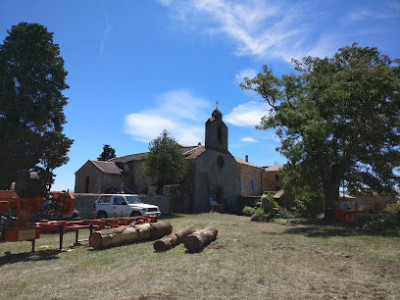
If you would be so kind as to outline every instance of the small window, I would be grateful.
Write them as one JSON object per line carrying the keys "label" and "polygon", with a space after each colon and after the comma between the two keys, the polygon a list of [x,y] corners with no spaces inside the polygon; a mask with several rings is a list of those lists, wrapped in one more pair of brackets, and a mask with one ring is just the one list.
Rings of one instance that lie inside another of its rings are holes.
{"label": "small window", "polygon": [[217,163],[220,169],[221,168],[224,166],[224,159],[220,154],[217,158]]}
{"label": "small window", "polygon": [[255,180],[251,180],[250,183],[250,187],[252,191],[255,191]]}
{"label": "small window", "polygon": [[114,196],[114,205],[122,205],[122,202],[125,201],[124,197],[122,196]]}
{"label": "small window", "polygon": [[111,196],[105,195],[103,196],[101,196],[98,202],[100,204],[109,204],[111,199]]}
{"label": "small window", "polygon": [[277,174],[275,174],[275,180],[278,181],[279,181],[279,175]]}

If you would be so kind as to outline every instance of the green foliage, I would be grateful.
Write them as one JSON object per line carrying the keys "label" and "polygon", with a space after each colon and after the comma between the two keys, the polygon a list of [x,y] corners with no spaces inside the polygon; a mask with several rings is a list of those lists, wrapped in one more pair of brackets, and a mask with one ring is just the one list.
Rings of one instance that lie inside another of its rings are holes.
{"label": "green foliage", "polygon": [[281,208],[279,204],[275,200],[272,194],[271,193],[267,193],[267,195],[269,199],[273,206],[273,208],[276,208],[280,210]]}
{"label": "green foliage", "polygon": [[284,75],[280,78],[274,76],[268,67],[264,65],[264,72],[251,79],[247,78],[240,86],[244,89],[253,90],[264,98],[271,108],[270,113],[262,119],[259,129],[276,128],[282,144],[278,149],[288,160],[283,174],[286,179],[284,183],[285,194],[296,195],[302,190],[323,193],[327,209],[332,208],[339,195],[339,186],[345,186],[349,192],[358,192],[374,191],[378,193],[393,192],[394,188],[400,181],[399,173],[400,161],[400,92],[400,74],[399,61],[380,54],[376,48],[361,47],[355,44],[342,48],[331,58],[317,58],[307,57],[300,61],[294,61],[296,74]]}
{"label": "green foliage", "polygon": [[252,207],[248,206],[245,206],[243,209],[242,214],[243,212],[243,215],[247,216],[251,216],[255,214],[256,209]]}
{"label": "green foliage", "polygon": [[64,61],[60,54],[59,44],[53,43],[53,33],[47,31],[47,28],[42,25],[34,23],[20,23],[12,27],[0,48],[0,133],[0,170],[0,188],[9,188],[9,184],[15,180],[16,171],[20,169],[29,169],[40,162],[51,176],[53,170],[68,161],[67,153],[73,141],[62,134],[63,126],[66,122],[63,108],[67,103],[67,99],[61,92],[68,87],[65,81],[67,73],[64,68]]}
{"label": "green foliage", "polygon": [[365,231],[374,233],[379,234],[389,233],[398,231],[399,224],[398,221],[397,216],[396,216],[392,214],[383,214],[378,217],[374,218],[364,225],[363,230]]}
{"label": "green foliage", "polygon": [[396,203],[398,204],[391,204],[387,205],[384,209],[384,212],[389,214],[398,215],[400,216],[400,204]]}
{"label": "green foliage", "polygon": [[99,157],[96,159],[99,161],[106,161],[108,160],[116,157],[115,150],[110,145],[104,144],[103,146],[103,150]]}
{"label": "green foliage", "polygon": [[304,216],[313,218],[323,211],[324,207],[324,201],[323,194],[316,192],[302,191],[304,192],[299,193],[295,198],[296,208],[299,213]]}
{"label": "green foliage", "polygon": [[255,209],[254,215],[257,217],[261,217],[265,215],[264,209],[260,208],[256,208],[258,209]]}
{"label": "green foliage", "polygon": [[396,204],[391,204],[387,205],[383,211],[384,214],[394,216],[394,217],[397,221],[397,225],[400,226],[400,204],[398,203]]}
{"label": "green foliage", "polygon": [[149,145],[149,152],[144,162],[144,167],[146,174],[156,182],[158,195],[162,193],[163,186],[168,183],[177,182],[182,178],[186,171],[186,160],[181,150],[175,140],[169,136],[167,130],[164,130],[159,137],[155,138]]}

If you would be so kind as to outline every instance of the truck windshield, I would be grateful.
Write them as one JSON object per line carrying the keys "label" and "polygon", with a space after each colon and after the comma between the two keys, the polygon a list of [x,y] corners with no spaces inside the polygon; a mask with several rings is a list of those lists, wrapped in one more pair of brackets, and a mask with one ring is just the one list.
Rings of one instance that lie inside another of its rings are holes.
{"label": "truck windshield", "polygon": [[128,204],[133,204],[142,203],[141,200],[134,196],[125,196],[125,198]]}

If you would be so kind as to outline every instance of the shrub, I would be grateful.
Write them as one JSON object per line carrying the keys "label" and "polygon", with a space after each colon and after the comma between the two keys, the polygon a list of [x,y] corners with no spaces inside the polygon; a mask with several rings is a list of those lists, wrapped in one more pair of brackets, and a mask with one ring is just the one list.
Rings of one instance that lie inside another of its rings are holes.
{"label": "shrub", "polygon": [[254,214],[256,217],[260,217],[264,215],[265,214],[264,209],[260,208],[257,208],[254,213]]}
{"label": "shrub", "polygon": [[272,194],[271,193],[267,193],[267,195],[273,205],[274,208],[281,209],[280,205],[275,200]]}
{"label": "shrub", "polygon": [[318,192],[314,192],[304,191],[298,194],[297,194],[295,198],[296,208],[299,213],[305,217],[309,217],[313,218],[323,211],[324,207],[324,198],[322,194]]}
{"label": "shrub", "polygon": [[242,214],[243,212],[243,215],[247,216],[251,216],[255,214],[256,209],[252,207],[248,206],[245,206],[243,209]]}
{"label": "shrub", "polygon": [[377,233],[385,233],[389,232],[394,231],[397,229],[398,223],[397,218],[395,215],[389,214],[383,214],[378,217],[373,219],[366,224],[364,225],[363,229],[370,232]]}

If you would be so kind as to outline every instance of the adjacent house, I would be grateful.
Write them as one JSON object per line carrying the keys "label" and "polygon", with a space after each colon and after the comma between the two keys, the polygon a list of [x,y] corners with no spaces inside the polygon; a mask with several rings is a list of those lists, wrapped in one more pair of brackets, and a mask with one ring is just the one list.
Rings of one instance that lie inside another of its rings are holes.
{"label": "adjacent house", "polygon": [[272,166],[264,167],[263,180],[263,191],[266,192],[274,192],[278,191],[282,189],[282,176],[281,176],[279,171],[283,169],[284,165],[285,164],[277,164]]}
{"label": "adjacent house", "polygon": [[239,158],[235,158],[235,159],[239,166],[240,172],[240,188],[241,196],[260,196],[263,192],[263,177],[264,169],[261,167],[251,163],[248,161],[248,157],[246,154],[245,160]]}

